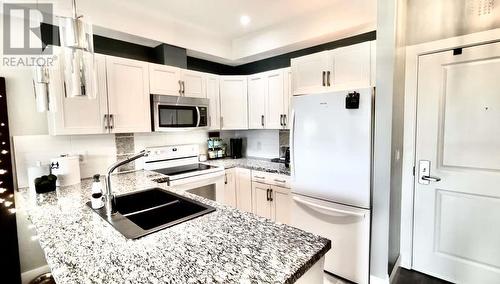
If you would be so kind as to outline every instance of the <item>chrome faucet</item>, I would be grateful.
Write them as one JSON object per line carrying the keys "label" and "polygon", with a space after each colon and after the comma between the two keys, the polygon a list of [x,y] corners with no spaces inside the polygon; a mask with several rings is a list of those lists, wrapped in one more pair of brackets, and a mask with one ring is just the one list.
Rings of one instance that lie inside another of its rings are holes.
{"label": "chrome faucet", "polygon": [[143,150],[137,154],[133,155],[122,161],[118,161],[113,164],[108,168],[107,173],[105,177],[106,189],[106,200],[105,204],[106,214],[108,217],[116,213],[115,195],[112,193],[111,182],[111,175],[114,170],[119,167],[135,160],[139,159],[139,158],[148,156],[150,152],[145,150]]}

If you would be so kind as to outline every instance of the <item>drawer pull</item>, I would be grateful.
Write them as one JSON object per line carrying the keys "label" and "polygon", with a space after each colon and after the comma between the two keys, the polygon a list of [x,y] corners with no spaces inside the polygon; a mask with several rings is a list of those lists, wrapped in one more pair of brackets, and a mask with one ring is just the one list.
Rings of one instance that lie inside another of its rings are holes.
{"label": "drawer pull", "polygon": [[286,180],[274,179],[275,182],[286,183]]}
{"label": "drawer pull", "polygon": [[265,177],[258,176],[254,176],[254,178],[263,179],[265,179]]}

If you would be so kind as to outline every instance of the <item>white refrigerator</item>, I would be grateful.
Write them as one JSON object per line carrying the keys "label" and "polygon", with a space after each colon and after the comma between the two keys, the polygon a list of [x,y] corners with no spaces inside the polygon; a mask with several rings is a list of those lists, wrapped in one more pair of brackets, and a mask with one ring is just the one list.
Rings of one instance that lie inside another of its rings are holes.
{"label": "white refrigerator", "polygon": [[[369,256],[371,189],[373,109],[374,88],[295,96],[292,100],[292,125],[290,134],[292,187],[292,225],[330,239],[332,243],[332,248],[325,257],[325,271],[357,283],[368,283],[369,275]],[[359,104],[356,106],[356,96]]]}

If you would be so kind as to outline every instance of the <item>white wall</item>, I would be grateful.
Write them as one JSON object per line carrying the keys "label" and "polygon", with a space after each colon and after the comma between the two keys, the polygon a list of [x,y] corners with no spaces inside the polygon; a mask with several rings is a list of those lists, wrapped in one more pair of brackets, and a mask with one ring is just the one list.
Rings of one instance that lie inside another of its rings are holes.
{"label": "white wall", "polygon": [[235,131],[234,137],[239,137],[244,138],[243,147],[244,153],[242,154],[246,157],[254,157],[268,159],[279,158],[279,130],[249,130],[247,131]]}

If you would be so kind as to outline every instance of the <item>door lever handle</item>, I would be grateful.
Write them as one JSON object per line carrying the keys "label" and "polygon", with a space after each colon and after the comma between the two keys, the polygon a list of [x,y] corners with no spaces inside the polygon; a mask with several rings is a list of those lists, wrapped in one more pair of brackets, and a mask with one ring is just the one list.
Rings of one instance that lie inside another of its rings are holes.
{"label": "door lever handle", "polygon": [[441,178],[433,176],[422,176],[421,178],[424,180],[433,182],[437,182],[441,181]]}

